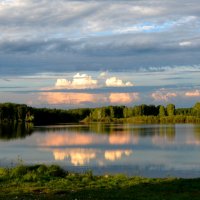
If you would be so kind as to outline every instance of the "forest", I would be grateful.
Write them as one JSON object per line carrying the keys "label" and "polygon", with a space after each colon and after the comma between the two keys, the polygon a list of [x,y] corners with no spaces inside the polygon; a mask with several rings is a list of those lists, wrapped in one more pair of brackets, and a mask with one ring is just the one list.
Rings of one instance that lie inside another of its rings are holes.
{"label": "forest", "polygon": [[9,122],[31,122],[36,125],[64,123],[90,122],[131,122],[160,123],[200,123],[200,102],[197,102],[193,107],[189,108],[176,108],[174,104],[168,104],[167,106],[159,105],[158,106],[152,105],[146,105],[144,104],[131,107],[121,106],[109,106],[97,108],[87,108],[71,109],[67,110],[63,109],[37,108],[30,107],[24,104],[6,103],[0,103],[0,123]]}

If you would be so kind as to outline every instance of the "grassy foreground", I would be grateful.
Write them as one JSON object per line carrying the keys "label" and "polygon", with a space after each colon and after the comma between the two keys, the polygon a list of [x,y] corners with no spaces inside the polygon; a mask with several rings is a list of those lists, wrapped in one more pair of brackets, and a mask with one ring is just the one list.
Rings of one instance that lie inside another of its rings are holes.
{"label": "grassy foreground", "polygon": [[90,171],[83,174],[70,173],[63,170],[59,167],[54,165],[50,166],[41,165],[31,166],[25,166],[21,165],[11,169],[0,168],[0,199],[9,200],[15,199],[34,200],[47,199],[84,200],[89,199],[96,200],[111,199],[115,200],[142,199],[154,200],[165,199],[175,200],[184,199],[194,199],[192,200],[200,199],[200,179],[176,179],[178,178],[153,179],[137,177],[127,177],[123,175],[119,175],[111,176],[107,175],[103,176],[94,176]]}

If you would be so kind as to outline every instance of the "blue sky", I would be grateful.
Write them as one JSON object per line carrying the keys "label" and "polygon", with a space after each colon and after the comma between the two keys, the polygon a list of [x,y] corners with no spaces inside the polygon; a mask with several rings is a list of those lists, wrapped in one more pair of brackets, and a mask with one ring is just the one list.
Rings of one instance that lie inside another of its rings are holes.
{"label": "blue sky", "polygon": [[25,103],[32,106],[43,107],[71,108],[78,107],[92,107],[108,105],[134,105],[143,103],[150,104],[164,104],[173,103],[180,107],[188,107],[200,100],[200,83],[199,79],[200,71],[200,8],[198,0],[179,0],[167,1],[163,0],[137,1],[118,1],[106,0],[99,1],[54,0],[50,1],[44,0],[0,0],[0,102],[10,102]]}

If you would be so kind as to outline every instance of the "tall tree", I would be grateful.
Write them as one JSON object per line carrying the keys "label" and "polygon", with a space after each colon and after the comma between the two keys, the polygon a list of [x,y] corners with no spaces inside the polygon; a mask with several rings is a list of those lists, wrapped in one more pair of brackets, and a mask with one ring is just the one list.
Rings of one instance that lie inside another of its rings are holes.
{"label": "tall tree", "polygon": [[172,116],[175,115],[175,105],[173,104],[168,104],[167,107],[167,114],[168,116]]}
{"label": "tall tree", "polygon": [[161,105],[159,107],[159,116],[162,117],[166,116],[166,114],[165,107]]}
{"label": "tall tree", "polygon": [[199,117],[200,117],[200,102],[198,102],[193,106],[192,111],[193,115]]}

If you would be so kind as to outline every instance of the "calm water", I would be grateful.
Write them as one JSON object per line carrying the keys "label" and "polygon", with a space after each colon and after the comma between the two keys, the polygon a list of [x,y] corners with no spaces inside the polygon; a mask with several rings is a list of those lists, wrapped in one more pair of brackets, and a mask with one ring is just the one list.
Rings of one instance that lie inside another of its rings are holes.
{"label": "calm water", "polygon": [[30,127],[5,127],[0,127],[0,166],[10,166],[16,164],[20,158],[26,164],[32,164],[39,163],[52,164],[50,163],[58,164],[67,169],[74,171],[85,171],[89,169],[93,170],[95,174],[122,173],[129,175],[139,175],[149,177],[164,177],[168,176],[189,177],[200,177],[200,125],[188,124],[164,125],[148,125],[116,124],[91,124],[87,125],[62,125],[56,126]]}

